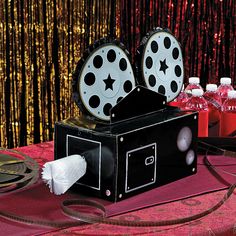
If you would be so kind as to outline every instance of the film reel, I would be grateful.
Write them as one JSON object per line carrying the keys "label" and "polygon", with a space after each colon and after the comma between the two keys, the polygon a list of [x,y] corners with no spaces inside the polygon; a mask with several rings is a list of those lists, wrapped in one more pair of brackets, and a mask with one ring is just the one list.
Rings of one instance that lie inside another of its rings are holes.
{"label": "film reel", "polygon": [[[8,182],[13,181],[18,178],[21,174],[25,173],[26,169],[27,169],[24,163],[20,160],[11,156],[0,154],[0,157],[1,163],[6,163],[5,165],[1,166],[0,167],[0,184]],[[18,174],[13,174],[13,173],[17,173]],[[4,172],[6,173],[1,173]]]}
{"label": "film reel", "polygon": [[139,83],[145,85],[150,89],[166,96],[168,102],[172,101],[180,92],[182,88],[184,76],[184,72],[183,61],[182,53],[180,45],[176,38],[168,31],[160,28],[156,28],[156,29],[148,33],[143,39],[139,47],[136,52],[136,67],[137,75]]}
{"label": "film reel", "polygon": [[[22,153],[15,150],[8,150],[1,148],[0,147],[0,151],[4,151],[0,154],[0,194],[19,189],[22,189],[32,184],[37,181],[39,175],[38,172],[39,168],[37,162],[32,159],[26,155]],[[13,152],[15,155],[14,157],[12,154]],[[8,154],[10,151],[11,155]]]}
{"label": "film reel", "polygon": [[135,78],[129,58],[129,53],[121,43],[116,40],[108,39],[102,39],[89,47],[77,65],[75,72],[73,75],[73,98],[76,103],[82,112],[87,115],[92,116],[104,121],[110,121],[110,109],[115,105],[135,87]]}

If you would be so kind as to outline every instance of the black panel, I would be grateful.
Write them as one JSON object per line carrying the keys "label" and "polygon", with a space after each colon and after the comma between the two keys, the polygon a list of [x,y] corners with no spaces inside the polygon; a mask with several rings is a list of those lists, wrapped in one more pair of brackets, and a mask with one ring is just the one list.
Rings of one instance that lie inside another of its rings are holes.
{"label": "black panel", "polygon": [[137,86],[123,99],[111,109],[111,123],[127,119],[132,118],[149,113],[157,111],[165,107],[166,99],[166,97],[153,91],[141,86]]}
{"label": "black panel", "polygon": [[[78,119],[69,119],[55,124],[55,159],[61,158],[71,154],[77,153],[84,156],[88,165],[88,170],[83,178],[79,180],[79,184],[74,185],[73,189],[81,193],[91,196],[96,196],[111,201],[118,201],[148,190],[177,180],[196,173],[197,167],[197,134],[198,112],[182,111],[169,107],[165,107],[158,111],[134,118],[114,123],[110,125],[107,124],[95,123],[82,117]],[[192,141],[189,146],[181,151],[177,143],[178,133],[185,127],[189,129],[192,137]],[[194,158],[192,161],[185,158],[189,152],[194,154]],[[101,164],[99,169],[99,160]]]}

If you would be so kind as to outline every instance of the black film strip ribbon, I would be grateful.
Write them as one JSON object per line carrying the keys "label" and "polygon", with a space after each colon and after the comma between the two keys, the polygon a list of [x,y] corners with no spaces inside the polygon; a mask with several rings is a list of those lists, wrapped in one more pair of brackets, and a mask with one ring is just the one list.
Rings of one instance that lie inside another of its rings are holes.
{"label": "black film strip ribbon", "polygon": [[[232,184],[229,188],[227,192],[221,200],[217,204],[210,208],[200,213],[187,217],[170,220],[156,221],[129,221],[123,220],[111,219],[104,217],[106,214],[104,207],[100,204],[89,200],[81,200],[77,199],[73,200],[67,200],[62,203],[62,209],[65,214],[73,218],[83,222],[90,223],[99,223],[113,225],[131,227],[150,227],[167,226],[186,223],[189,222],[199,219],[215,211],[216,210],[225,203],[227,199],[231,196],[234,191],[236,184]],[[82,212],[75,211],[69,208],[70,204],[71,205],[92,206],[102,211],[103,214],[100,216],[91,216],[85,213],[80,213]]]}

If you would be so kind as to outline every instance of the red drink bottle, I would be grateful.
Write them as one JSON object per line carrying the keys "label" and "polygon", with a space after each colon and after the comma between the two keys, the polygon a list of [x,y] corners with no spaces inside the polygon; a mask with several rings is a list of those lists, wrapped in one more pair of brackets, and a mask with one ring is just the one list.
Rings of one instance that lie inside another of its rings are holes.
{"label": "red drink bottle", "polygon": [[215,84],[207,84],[206,89],[206,91],[203,96],[207,100],[208,104],[208,116],[209,120],[208,127],[208,135],[211,136],[219,136],[220,119],[221,115],[221,107],[222,103],[220,95],[217,92],[217,85]]}
{"label": "red drink bottle", "polygon": [[200,81],[199,77],[190,77],[189,79],[189,83],[185,89],[185,92],[188,94],[189,98],[192,94],[192,90],[195,89],[202,89],[201,84],[200,86]]}
{"label": "red drink bottle", "polygon": [[192,96],[191,96],[186,104],[186,109],[194,110],[199,112],[198,127],[198,136],[201,137],[207,137],[208,135],[208,104],[206,100],[204,99],[203,94],[203,90],[201,89],[193,89],[192,92]]}
{"label": "red drink bottle", "polygon": [[227,77],[222,77],[220,80],[220,85],[217,90],[217,91],[221,97],[222,101],[223,104],[224,102],[227,98],[228,92],[229,91],[233,90],[233,88],[231,84],[231,78]]}
{"label": "red drink bottle", "polygon": [[232,90],[230,91],[228,91],[228,97],[225,101],[222,106],[222,113],[220,127],[220,136],[236,136],[236,91]]}
{"label": "red drink bottle", "polygon": [[183,85],[182,89],[178,96],[172,101],[169,104],[169,105],[179,107],[180,109],[184,109],[187,101],[188,101],[188,96],[184,90],[184,85]]}

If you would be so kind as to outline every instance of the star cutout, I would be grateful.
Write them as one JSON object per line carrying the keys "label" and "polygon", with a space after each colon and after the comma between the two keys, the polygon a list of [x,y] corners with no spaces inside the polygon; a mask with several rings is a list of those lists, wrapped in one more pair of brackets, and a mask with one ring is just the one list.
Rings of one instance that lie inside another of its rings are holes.
{"label": "star cutout", "polygon": [[109,74],[107,79],[103,80],[106,86],[105,85],[105,90],[109,89],[113,90],[113,84],[115,81],[115,80],[111,78],[110,74]]}
{"label": "star cutout", "polygon": [[166,74],[166,70],[168,67],[166,63],[166,59],[165,58],[162,62],[160,59],[160,67],[159,71],[163,71],[164,74]]}

